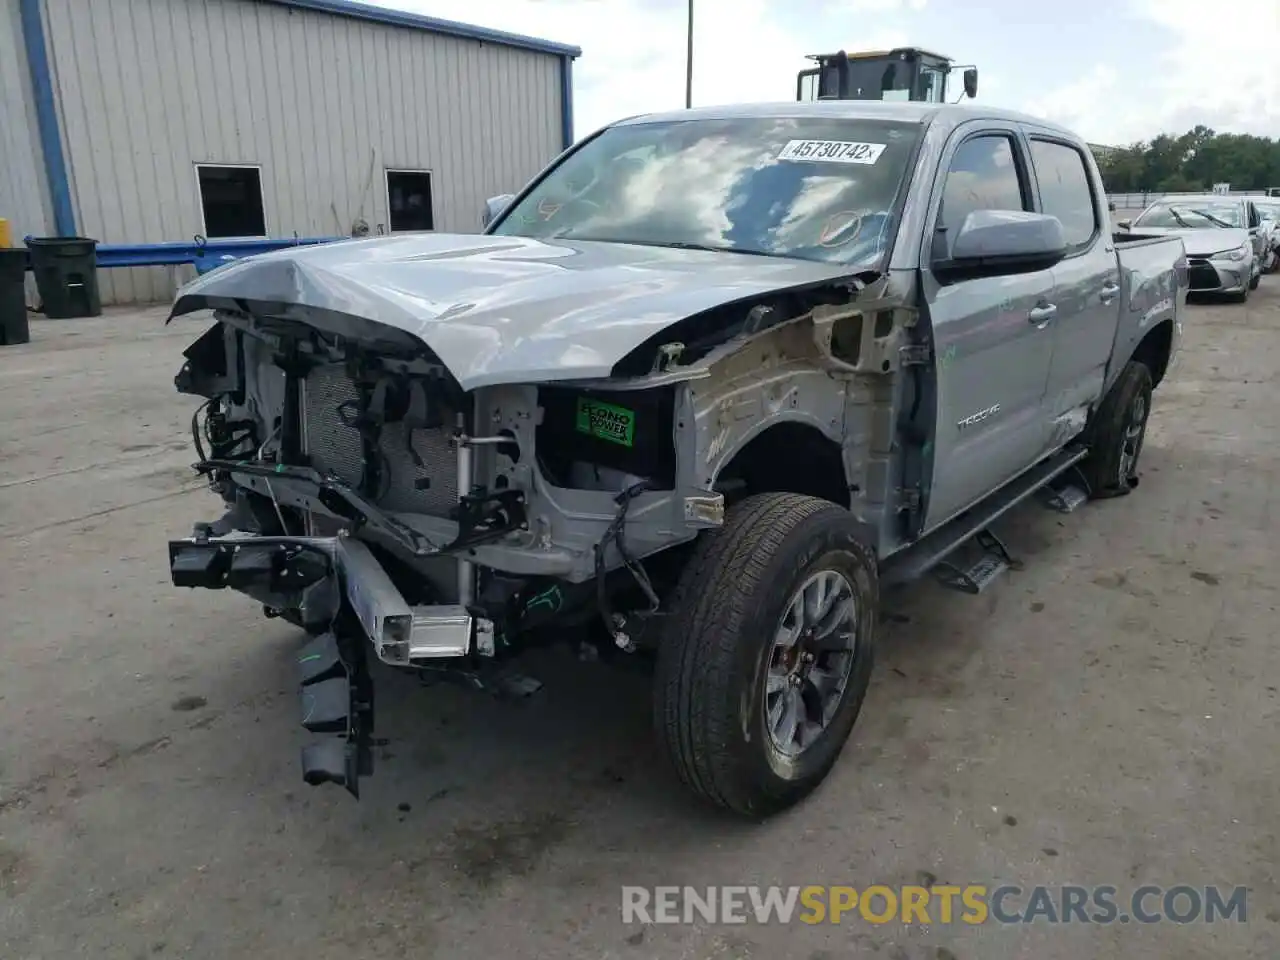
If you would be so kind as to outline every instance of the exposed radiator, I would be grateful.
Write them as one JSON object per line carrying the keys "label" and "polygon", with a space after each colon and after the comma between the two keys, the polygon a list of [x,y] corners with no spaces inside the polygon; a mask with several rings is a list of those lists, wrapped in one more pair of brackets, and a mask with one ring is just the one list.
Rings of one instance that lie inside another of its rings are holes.
{"label": "exposed radiator", "polygon": [[[380,439],[382,482],[374,502],[386,510],[444,516],[457,504],[456,453],[447,428],[417,429],[412,432],[413,448],[423,462],[423,467],[418,467],[409,451],[409,432],[400,422],[382,426]],[[317,368],[309,373],[304,383],[303,398],[306,450],[315,468],[332,474],[354,487],[359,484],[363,471],[362,443],[359,431],[343,421],[338,407],[358,398],[358,389],[340,363]],[[415,483],[425,476],[430,485],[420,490]]]}

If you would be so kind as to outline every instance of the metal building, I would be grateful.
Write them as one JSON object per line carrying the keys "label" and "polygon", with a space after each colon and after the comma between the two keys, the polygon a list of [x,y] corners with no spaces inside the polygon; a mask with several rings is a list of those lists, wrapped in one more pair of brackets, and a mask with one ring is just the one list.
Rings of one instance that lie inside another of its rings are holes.
{"label": "metal building", "polygon": [[[0,0],[0,216],[9,219],[15,236],[92,236],[102,244],[149,244],[206,238],[308,238],[423,229],[478,231],[484,199],[519,187],[572,141],[572,61],[582,53],[574,47],[342,0]],[[191,272],[190,266],[100,270],[103,303],[165,301]]]}

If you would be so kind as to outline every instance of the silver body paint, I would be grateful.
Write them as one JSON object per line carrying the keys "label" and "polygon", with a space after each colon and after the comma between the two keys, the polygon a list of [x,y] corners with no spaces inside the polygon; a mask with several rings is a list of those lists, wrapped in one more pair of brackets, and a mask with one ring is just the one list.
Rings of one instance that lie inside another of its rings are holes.
{"label": "silver body paint", "polygon": [[[467,562],[516,575],[545,575],[579,583],[594,576],[593,551],[617,513],[616,490],[554,487],[537,466],[538,386],[557,382],[619,393],[669,384],[674,391],[674,489],[643,492],[628,508],[625,539],[639,558],[687,541],[724,520],[717,479],[754,438],[784,423],[804,424],[839,447],[850,505],[882,559],[910,544],[899,530],[903,472],[897,428],[908,395],[903,352],[909,341],[931,345],[924,369],[934,405],[922,486],[927,508],[920,533],[936,528],[1073,440],[1144,336],[1164,322],[1179,332],[1186,289],[1174,282],[1182,241],[1150,239],[1118,244],[1106,226],[1091,245],[1051,270],[940,285],[929,270],[928,253],[947,163],[964,137],[997,130],[1018,140],[1049,135],[1087,151],[1079,137],[1036,119],[983,107],[845,101],[690,110],[670,115],[695,124],[702,117],[761,115],[914,119],[925,127],[890,256],[876,280],[858,282],[850,265],[594,242],[432,234],[356,240],[263,255],[213,271],[180,291],[173,315],[211,307],[231,331],[271,341],[273,317],[374,349],[426,349],[473,399],[477,423],[488,436],[508,431],[522,453],[515,463],[482,446],[475,449],[474,481],[486,487],[502,482],[527,495],[529,528],[468,551]],[[806,288],[841,289],[844,302],[820,306],[752,336],[738,335],[698,360],[626,379],[612,375],[618,361],[688,316],[775,292]],[[282,380],[266,349],[247,353],[248,414],[268,422],[282,402]],[[323,516],[326,509],[299,484],[235,474],[236,482]],[[397,519],[442,542],[458,529],[452,519],[426,511],[400,511]],[[455,581],[450,560],[425,558],[411,560],[445,597]],[[1051,323],[1028,323],[1028,313],[1048,297],[1059,307]],[[1100,178],[1089,157],[1099,224],[1109,224]]]}

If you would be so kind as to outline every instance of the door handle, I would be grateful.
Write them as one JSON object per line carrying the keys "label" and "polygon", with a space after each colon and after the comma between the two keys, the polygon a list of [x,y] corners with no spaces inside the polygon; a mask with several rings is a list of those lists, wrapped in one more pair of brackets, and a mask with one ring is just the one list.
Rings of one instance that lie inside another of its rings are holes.
{"label": "door handle", "polygon": [[1108,282],[1100,289],[1100,298],[1103,304],[1108,304],[1114,300],[1120,291],[1120,285]]}
{"label": "door handle", "polygon": [[1028,321],[1043,329],[1056,314],[1057,308],[1056,304],[1041,304],[1030,310],[1028,317]]}

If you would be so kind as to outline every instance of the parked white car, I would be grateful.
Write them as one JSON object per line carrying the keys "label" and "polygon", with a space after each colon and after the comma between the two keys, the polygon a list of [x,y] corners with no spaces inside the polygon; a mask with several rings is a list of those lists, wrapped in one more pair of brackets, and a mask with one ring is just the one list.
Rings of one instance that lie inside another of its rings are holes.
{"label": "parked white car", "polygon": [[1272,273],[1280,269],[1280,196],[1275,197],[1259,198],[1253,200],[1262,220],[1260,232],[1265,241],[1265,251],[1262,266],[1262,273]]}
{"label": "parked white car", "polygon": [[1267,253],[1260,210],[1252,197],[1206,194],[1169,196],[1154,202],[1132,221],[1122,220],[1116,223],[1120,230],[1147,236],[1177,235],[1183,239],[1188,259],[1191,292],[1222,294],[1243,303],[1258,285]]}

